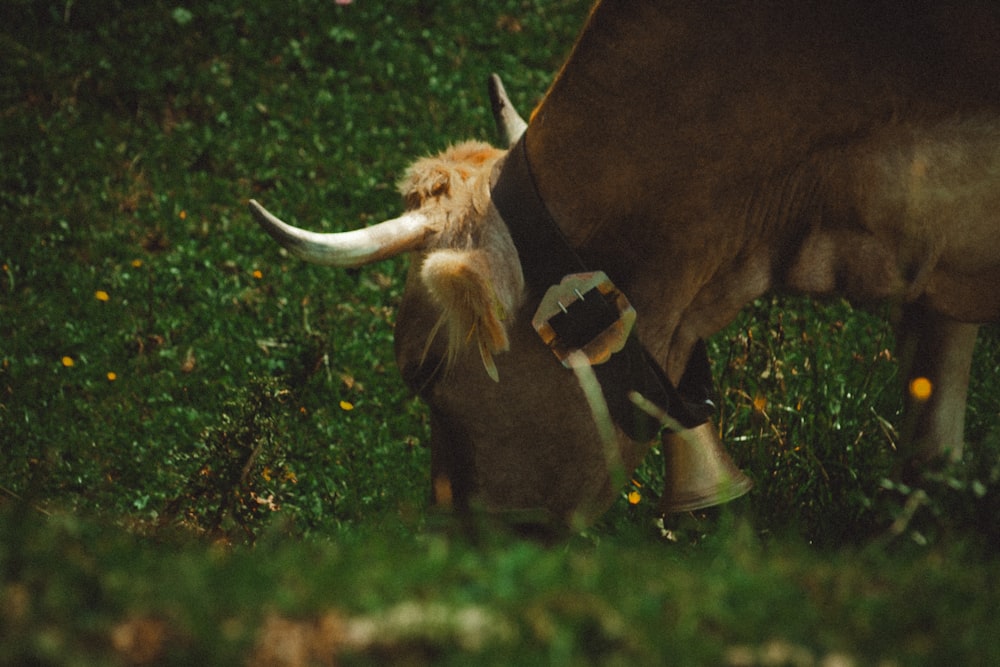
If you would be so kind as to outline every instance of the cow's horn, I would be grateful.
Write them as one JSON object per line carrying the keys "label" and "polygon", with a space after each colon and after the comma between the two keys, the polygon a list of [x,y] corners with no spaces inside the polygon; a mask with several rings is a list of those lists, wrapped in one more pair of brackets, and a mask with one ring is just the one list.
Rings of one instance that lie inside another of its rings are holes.
{"label": "cow's horn", "polygon": [[491,74],[489,78],[488,87],[492,109],[497,128],[503,139],[510,145],[516,143],[527,128],[527,124],[515,109],[506,92],[500,77],[496,74]]}
{"label": "cow's horn", "polygon": [[337,233],[319,233],[307,231],[285,223],[265,209],[256,200],[249,200],[250,211],[258,223],[280,244],[295,256],[309,262],[347,268],[360,266],[392,257],[405,252],[419,249],[432,230],[426,217],[420,213],[414,212],[363,229]]}

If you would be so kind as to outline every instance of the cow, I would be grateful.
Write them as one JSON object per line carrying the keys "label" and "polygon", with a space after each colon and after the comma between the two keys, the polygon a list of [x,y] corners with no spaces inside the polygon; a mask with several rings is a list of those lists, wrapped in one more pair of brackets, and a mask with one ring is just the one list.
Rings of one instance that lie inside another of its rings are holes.
{"label": "cow", "polygon": [[[307,261],[352,268],[406,252],[413,255],[395,330],[395,355],[404,380],[430,406],[432,498],[457,507],[476,506],[573,526],[601,515],[649,448],[661,439],[705,431],[704,340],[728,324],[747,303],[770,291],[844,296],[856,303],[891,302],[906,379],[930,388],[905,398],[901,460],[909,467],[962,456],[966,390],[978,325],[1000,320],[1000,7],[993,2],[796,1],[604,0],[595,6],[571,53],[527,123],[514,111],[497,80],[493,82],[495,113],[507,136],[503,148],[467,141],[413,164],[400,184],[408,211],[400,217],[362,230],[323,235],[287,225],[252,200],[251,213],[288,250]],[[736,472],[737,490],[708,500],[723,501],[750,487]],[[640,426],[642,412],[663,428]]]}

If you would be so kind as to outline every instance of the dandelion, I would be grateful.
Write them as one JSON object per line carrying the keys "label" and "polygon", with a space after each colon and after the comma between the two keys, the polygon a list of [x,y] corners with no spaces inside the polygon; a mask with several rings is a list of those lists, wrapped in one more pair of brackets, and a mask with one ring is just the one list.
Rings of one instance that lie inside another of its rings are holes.
{"label": "dandelion", "polygon": [[71,368],[76,364],[73,358],[69,356],[63,356],[61,360],[62,365],[67,368]]}
{"label": "dandelion", "polygon": [[629,493],[627,497],[628,501],[632,505],[637,505],[641,500],[641,495],[638,491],[634,490]]}
{"label": "dandelion", "polygon": [[354,409],[354,405],[350,402],[345,400],[341,400],[339,404],[340,408],[345,411],[350,411]]}
{"label": "dandelion", "polygon": [[182,220],[186,220],[187,214],[185,210],[181,210],[178,215],[178,217]]}
{"label": "dandelion", "polygon": [[135,259],[131,262],[131,266],[134,268],[139,268],[143,265],[143,261],[139,258]]}
{"label": "dandelion", "polygon": [[928,378],[924,377],[917,377],[910,382],[909,387],[910,395],[919,402],[923,402],[929,399],[933,390],[932,384]]}
{"label": "dandelion", "polygon": [[263,278],[263,274],[261,270],[257,269],[256,269],[252,272],[252,276],[256,279],[259,280]]}
{"label": "dandelion", "polygon": [[114,371],[109,371],[106,375],[107,379],[109,382],[113,382],[117,380],[117,375]]}
{"label": "dandelion", "polygon": [[97,290],[95,293],[95,297],[98,301],[105,302],[109,301],[110,297],[107,291],[101,290]]}

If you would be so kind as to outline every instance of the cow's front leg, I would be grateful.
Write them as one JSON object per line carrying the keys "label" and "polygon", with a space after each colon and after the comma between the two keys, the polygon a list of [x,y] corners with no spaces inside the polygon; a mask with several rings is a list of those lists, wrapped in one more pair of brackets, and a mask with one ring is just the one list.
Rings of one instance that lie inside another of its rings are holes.
{"label": "cow's front leg", "polygon": [[917,305],[908,305],[897,330],[898,346],[905,384],[905,408],[901,443],[904,471],[912,472],[928,461],[937,458],[953,462],[961,460],[964,441],[964,424],[967,391],[973,352],[979,325],[961,323]]}
{"label": "cow's front leg", "polygon": [[431,409],[431,503],[441,508],[454,509],[464,513],[469,507],[469,503],[475,487],[474,464],[471,458],[471,452],[465,440],[449,426],[449,420]]}

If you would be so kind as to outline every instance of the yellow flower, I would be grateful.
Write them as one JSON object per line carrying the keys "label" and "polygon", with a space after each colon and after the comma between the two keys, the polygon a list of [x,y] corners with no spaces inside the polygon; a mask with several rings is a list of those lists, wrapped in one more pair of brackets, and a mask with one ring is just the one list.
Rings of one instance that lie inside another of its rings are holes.
{"label": "yellow flower", "polygon": [[634,490],[629,493],[627,497],[628,501],[632,505],[637,505],[641,500],[641,495],[638,491]]}
{"label": "yellow flower", "polygon": [[106,375],[108,381],[113,382],[118,379],[117,378],[117,374],[113,371],[109,371]]}
{"label": "yellow flower", "polygon": [[95,298],[101,302],[105,302],[109,301],[110,297],[107,291],[101,290],[97,290],[95,293]]}
{"label": "yellow flower", "polygon": [[185,210],[181,210],[179,213],[179,217],[181,220],[185,220],[187,216],[187,214]]}
{"label": "yellow flower", "polygon": [[263,274],[261,270],[257,269],[255,269],[252,273],[252,274],[254,278],[259,280],[263,278]]}
{"label": "yellow flower", "polygon": [[342,399],[339,404],[340,408],[345,411],[350,411],[354,409],[354,405],[348,401]]}
{"label": "yellow flower", "polygon": [[61,360],[63,366],[67,368],[74,367],[75,363],[73,358],[69,356],[63,356]]}
{"label": "yellow flower", "polygon": [[910,382],[909,387],[909,391],[912,397],[919,402],[924,402],[931,396],[933,389],[932,384],[928,378],[924,377],[917,377]]}
{"label": "yellow flower", "polygon": [[134,268],[139,268],[143,265],[143,261],[139,258],[135,259],[131,262],[131,266]]}

